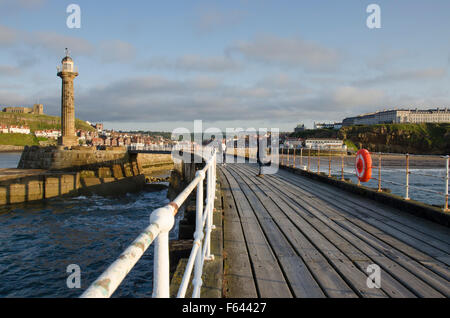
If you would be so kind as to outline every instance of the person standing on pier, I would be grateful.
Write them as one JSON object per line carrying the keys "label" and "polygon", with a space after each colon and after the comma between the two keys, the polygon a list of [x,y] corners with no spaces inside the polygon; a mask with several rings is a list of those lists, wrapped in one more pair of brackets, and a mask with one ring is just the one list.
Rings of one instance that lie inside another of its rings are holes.
{"label": "person standing on pier", "polygon": [[222,166],[225,166],[226,164],[226,147],[227,149],[226,143],[226,139],[223,139],[219,145],[219,150],[222,155]]}
{"label": "person standing on pier", "polygon": [[[261,178],[264,177],[263,170],[264,162],[263,164],[263,159],[262,157],[265,157],[265,153],[265,149],[261,149],[262,138],[258,133],[257,140],[257,162],[259,166],[259,172],[257,176]],[[263,156],[261,156],[261,150],[264,151]]]}

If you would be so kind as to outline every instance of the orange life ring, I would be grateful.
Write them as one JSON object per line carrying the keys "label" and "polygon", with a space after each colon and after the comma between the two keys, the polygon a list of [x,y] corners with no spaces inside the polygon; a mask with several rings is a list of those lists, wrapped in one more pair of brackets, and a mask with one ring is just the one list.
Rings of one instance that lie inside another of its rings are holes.
{"label": "orange life ring", "polygon": [[372,175],[372,159],[369,151],[365,149],[360,149],[362,150],[359,150],[356,156],[356,172],[358,179],[362,182],[367,182],[371,179]]}

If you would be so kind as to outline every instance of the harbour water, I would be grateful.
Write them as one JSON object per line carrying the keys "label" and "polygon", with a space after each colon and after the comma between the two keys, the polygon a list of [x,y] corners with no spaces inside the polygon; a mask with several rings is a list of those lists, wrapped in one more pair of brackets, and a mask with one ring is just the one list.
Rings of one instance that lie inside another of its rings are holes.
{"label": "harbour water", "polygon": [[[78,297],[123,251],[149,223],[149,217],[152,211],[168,203],[166,190],[156,192],[143,192],[116,197],[84,196],[17,205],[9,207],[0,207],[0,297]],[[152,290],[153,249],[151,246],[114,295],[114,297],[150,297]],[[71,289],[67,287],[67,279],[71,273],[67,273],[67,265],[77,264],[81,270],[81,289]],[[16,168],[20,157],[20,153],[0,153],[0,168]],[[171,238],[176,238],[177,226],[171,233]]]}
{"label": "harbour water", "polygon": [[20,160],[21,153],[0,153],[0,169],[3,168],[17,168],[17,166]]}
{"label": "harbour water", "polygon": [[[123,251],[149,223],[149,216],[153,210],[167,203],[167,190],[157,192],[144,192],[113,198],[95,197],[78,197],[67,199],[57,199],[46,202],[0,208],[0,297],[78,297]],[[153,249],[151,246],[116,292],[114,297],[150,297],[152,290]],[[77,264],[81,270],[81,289],[68,289],[66,282],[69,275],[66,271],[69,264]],[[176,228],[170,235],[175,238]]]}

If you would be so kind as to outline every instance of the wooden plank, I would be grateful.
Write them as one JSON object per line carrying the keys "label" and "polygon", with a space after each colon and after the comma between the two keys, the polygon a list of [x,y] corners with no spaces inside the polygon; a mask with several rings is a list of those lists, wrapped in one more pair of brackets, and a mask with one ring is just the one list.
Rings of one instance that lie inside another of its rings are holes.
{"label": "wooden plank", "polygon": [[[416,232],[426,235],[426,242],[428,238],[432,238],[448,244],[450,241],[450,234],[449,229],[441,225],[394,208],[386,205],[377,201],[367,199],[357,195],[335,187],[334,187],[328,191],[335,193],[337,198],[345,197],[346,200],[360,205],[365,202],[370,201],[371,203],[367,211],[375,212],[375,216],[382,216],[386,222],[395,222],[396,226],[400,225],[404,225],[416,230]],[[294,176],[293,174],[287,171],[280,170],[279,173],[280,177],[287,176]],[[319,186],[327,186],[322,183],[305,178],[302,178],[306,181],[315,182]]]}
{"label": "wooden plank", "polygon": [[231,188],[241,222],[246,243],[252,266],[256,284],[260,297],[265,298],[290,298],[292,295],[286,282],[281,269],[258,223],[248,202],[235,179],[229,173],[226,168],[221,170],[225,175]]}
{"label": "wooden plank", "polygon": [[226,298],[254,298],[258,297],[245,240],[240,221],[232,194],[227,179],[219,168],[219,177],[223,199],[224,217],[224,277],[223,296]]}
{"label": "wooden plank", "polygon": [[[401,287],[400,283],[396,283],[394,279],[402,278],[402,274],[406,274],[403,281],[406,285],[404,286],[412,286],[412,289],[416,288],[422,290],[423,286],[425,286],[425,292],[429,287],[416,277],[393,262],[383,255],[360,240],[350,233],[343,230],[329,219],[329,213],[324,211],[325,216],[315,213],[311,207],[309,210],[318,217],[321,221],[329,226],[343,237],[354,246],[358,248],[372,259],[372,262],[384,266],[383,279],[383,289],[392,297],[411,297],[413,296]],[[303,213],[302,203],[305,202],[301,196],[292,195],[287,191],[281,194],[285,194],[282,198],[286,204],[301,213]],[[271,189],[275,189],[275,191],[280,191],[271,183]],[[323,235],[327,235],[330,231],[323,231]],[[314,219],[307,219],[310,221],[314,221]],[[389,273],[393,276],[391,280]],[[297,200],[297,204],[293,203]],[[301,212],[297,210],[301,208]],[[305,209],[309,208],[306,205]],[[333,216],[332,219],[336,219]]]}
{"label": "wooden plank", "polygon": [[[421,246],[425,246],[425,249],[429,249],[439,255],[440,252],[450,253],[450,234],[447,228],[426,220],[403,212],[382,204],[378,202],[359,197],[354,194],[346,192],[336,188],[326,186],[325,184],[302,178],[302,182],[311,186],[313,183],[315,189],[326,189],[327,193],[332,194],[334,201],[340,205],[349,206],[352,210],[356,210],[363,217],[370,218],[390,226],[398,232],[402,231],[407,234]],[[297,176],[285,171],[281,171],[279,175],[292,181]]]}
{"label": "wooden plank", "polygon": [[257,193],[258,197],[267,210],[278,225],[281,230],[303,260],[328,297],[358,297],[354,292],[339,275],[326,259],[309,241],[297,227],[288,220],[282,213],[279,208],[272,203],[261,193]]}
{"label": "wooden plank", "polygon": [[[293,220],[297,226],[311,242],[315,245],[341,275],[353,288],[361,297],[386,297],[386,294],[382,291],[378,289],[370,289],[366,284],[367,275],[357,268],[356,268],[352,262],[321,234],[310,226],[311,225],[306,222],[302,218]],[[285,214],[279,212],[277,219],[287,218]],[[277,210],[275,205],[273,202],[270,209],[272,212]],[[266,203],[269,204],[269,197],[267,197]],[[293,211],[294,216],[298,216],[299,215]],[[250,175],[246,175],[247,177],[253,179]],[[284,211],[285,213],[289,213],[289,211]]]}
{"label": "wooden plank", "polygon": [[[379,251],[388,255],[388,257],[393,258],[396,262],[423,279],[446,294],[448,293],[448,288],[445,284],[446,280],[439,277],[405,255],[397,251],[393,248],[374,238],[368,233],[364,231],[361,231],[344,217],[336,211],[331,209],[323,202],[320,211],[316,208],[316,213],[320,213],[336,222],[339,222],[340,225],[347,224],[354,226],[351,230],[351,232],[358,230],[360,233],[360,238],[365,241],[367,241]],[[424,295],[432,295],[436,293],[434,290],[429,290],[429,286],[427,285],[424,287],[418,288],[419,286],[412,287],[414,290]],[[305,209],[314,210],[314,208],[304,201],[297,200],[291,196],[291,199],[301,206],[303,206]],[[294,186],[290,186],[293,188],[289,190],[293,193],[297,193]],[[279,180],[271,179],[275,182],[280,182]],[[311,200],[309,197],[308,202]]]}
{"label": "wooden plank", "polygon": [[232,168],[228,169],[235,179],[239,182],[240,186],[250,203],[258,219],[270,245],[280,264],[288,282],[296,297],[314,297],[312,298],[325,297],[320,287],[317,283],[300,257],[297,255],[292,247],[278,228],[270,216],[254,194],[243,181],[237,173]]}
{"label": "wooden plank", "polygon": [[[449,255],[443,252],[439,252],[439,255],[434,258],[416,249],[409,244],[411,240],[408,241],[404,234],[401,234],[408,244],[391,235],[391,229],[386,229],[386,226],[377,224],[382,228],[380,229],[371,225],[375,222],[370,218],[365,218],[361,219],[358,214],[354,212],[352,208],[348,207],[345,209],[336,204],[335,203],[335,196],[326,195],[326,190],[320,190],[315,187],[314,192],[319,195],[321,200],[324,200],[341,212],[339,215],[347,219],[361,227],[362,226],[366,231],[375,235],[375,236],[391,246],[395,246],[398,250],[410,256],[423,265],[447,280],[449,279],[450,273],[448,266],[440,261],[448,259]],[[299,186],[306,191],[312,186],[316,186],[315,184],[309,185],[300,184],[306,180],[300,180],[302,181],[294,180],[291,182],[300,182],[297,186]],[[385,231],[390,231],[387,235]],[[370,205],[370,202],[365,203]]]}
{"label": "wooden plank", "polygon": [[[308,218],[308,221],[323,235],[339,249],[352,260],[361,271],[365,272],[368,266],[375,263],[347,241],[346,241],[333,230],[327,227],[326,223],[323,222],[316,218],[314,219]],[[272,211],[279,210],[284,212],[288,218],[294,222],[296,218],[303,214],[301,211],[298,211],[298,207],[293,208],[292,206],[287,204],[281,197],[285,196],[285,193],[271,183],[270,187],[267,181],[256,178],[253,180],[263,192],[265,192],[277,206],[270,209]],[[388,273],[383,273],[383,281],[382,290],[386,292],[391,297],[415,297],[415,295],[406,288]],[[294,234],[294,239],[300,235]],[[281,218],[277,216],[277,220]],[[302,238],[299,240],[307,240]]]}

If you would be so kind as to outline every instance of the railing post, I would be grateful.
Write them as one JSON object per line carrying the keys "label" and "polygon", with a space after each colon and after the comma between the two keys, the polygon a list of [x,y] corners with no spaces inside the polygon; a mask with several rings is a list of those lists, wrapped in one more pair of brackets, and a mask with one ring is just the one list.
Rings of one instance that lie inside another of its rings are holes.
{"label": "railing post", "polygon": [[296,168],[296,149],[294,146],[293,159],[293,168]]}
{"label": "railing post", "polygon": [[406,154],[406,187],[405,200],[410,200],[409,195],[409,173],[410,175],[409,168],[409,154]]}
{"label": "railing post", "polygon": [[290,148],[287,148],[287,162],[286,166],[289,167],[290,165]]}
{"label": "railing post", "polygon": [[301,148],[300,161],[300,166],[302,170],[303,168],[303,148]]}
{"label": "railing post", "polygon": [[309,173],[310,169],[310,162],[311,152],[311,148],[309,148],[308,151],[308,163],[307,170]]}
{"label": "railing post", "polygon": [[329,170],[328,177],[331,178],[331,144],[329,147]]}
{"label": "railing post", "polygon": [[381,167],[382,167],[381,163],[382,159],[382,155],[380,151],[379,155],[379,159],[378,172],[378,192],[382,192],[381,185]]}
{"label": "railing post", "polygon": [[196,200],[196,230],[194,234],[194,244],[199,245],[195,261],[194,273],[194,277],[192,282],[194,287],[192,298],[200,298],[200,291],[202,284],[202,270],[203,264],[202,241],[204,236],[203,229],[203,184],[205,177],[204,172],[200,170],[196,173],[202,177],[197,187]]}
{"label": "railing post", "polygon": [[210,250],[211,252],[210,245],[211,240],[212,222],[212,214],[214,206],[215,192],[215,186],[213,183],[213,175],[215,164],[213,158],[211,165],[207,171],[207,199],[208,205],[206,211],[207,214],[206,219],[206,226],[207,236],[208,240],[205,242],[206,248],[205,260],[213,260],[215,255],[211,255]]}
{"label": "railing post", "polygon": [[447,155],[446,158],[446,170],[445,187],[445,201],[444,210],[445,212],[449,212],[448,206],[449,192],[449,155]]}
{"label": "railing post", "polygon": [[341,159],[341,181],[345,181],[344,168],[344,155],[342,152]]}
{"label": "railing post", "polygon": [[320,172],[320,146],[318,146],[317,151],[317,155],[318,159],[317,164],[317,174],[321,173]]}
{"label": "railing post", "polygon": [[159,209],[151,214],[150,220],[151,224],[159,224],[160,232],[155,240],[154,255],[153,291],[152,296],[154,298],[170,298],[170,279],[169,248],[169,232],[174,223],[174,216],[171,209]]}

